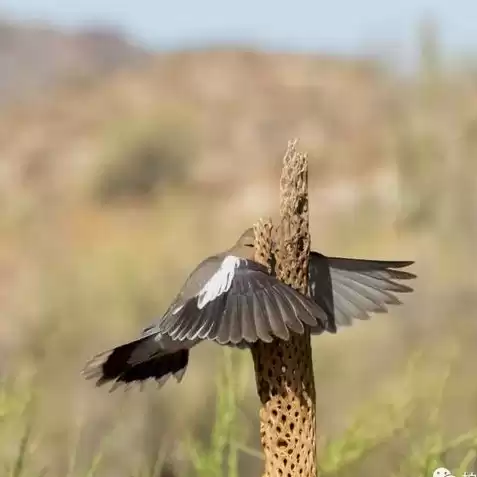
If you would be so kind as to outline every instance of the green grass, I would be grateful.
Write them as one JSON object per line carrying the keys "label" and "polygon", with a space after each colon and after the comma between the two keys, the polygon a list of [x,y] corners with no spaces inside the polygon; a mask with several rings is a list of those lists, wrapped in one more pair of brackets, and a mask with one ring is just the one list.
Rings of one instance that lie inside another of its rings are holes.
{"label": "green grass", "polygon": [[[385,474],[393,477],[422,476],[432,475],[434,469],[441,466],[450,467],[457,476],[471,470],[477,455],[477,427],[458,434],[446,436],[442,424],[441,413],[444,395],[455,364],[459,356],[451,347],[437,373],[430,373],[423,363],[423,353],[410,359],[405,369],[385,383],[376,395],[358,410],[345,431],[331,439],[321,435],[318,462],[321,476],[330,477]],[[216,394],[213,423],[209,437],[202,440],[190,430],[183,439],[189,458],[188,475],[200,477],[239,477],[241,459],[248,458],[261,465],[262,454],[259,448],[249,447],[250,436],[258,433],[257,422],[248,423],[241,406],[246,394],[250,357],[247,353],[223,349],[221,356],[222,365],[216,379]],[[37,466],[35,456],[43,431],[35,425],[35,403],[34,378],[20,378],[4,381],[0,388],[0,466],[7,477],[32,477],[61,475],[52,471],[54,466]],[[110,475],[104,459],[115,439],[127,430],[120,421],[109,423],[109,431],[104,433],[89,461],[79,462],[83,440],[80,435],[86,423],[78,423],[77,434],[65,459],[68,463],[66,477],[90,477]],[[160,450],[153,464],[139,463],[138,467],[117,475],[140,477],[159,477],[168,457],[165,448]],[[180,386],[174,391],[181,393]]]}

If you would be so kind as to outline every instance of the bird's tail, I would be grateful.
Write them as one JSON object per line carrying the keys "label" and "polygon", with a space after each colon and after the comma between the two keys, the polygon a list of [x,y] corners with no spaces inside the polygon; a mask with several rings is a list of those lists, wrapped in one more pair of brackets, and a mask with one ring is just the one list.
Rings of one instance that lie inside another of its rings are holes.
{"label": "bird's tail", "polygon": [[135,382],[142,383],[150,378],[156,380],[159,386],[163,385],[172,374],[179,383],[188,367],[189,349],[181,349],[168,352],[160,348],[154,336],[147,336],[94,356],[86,365],[82,372],[86,379],[96,379],[96,385],[100,386],[109,382],[113,382],[112,391],[122,384],[129,384]]}

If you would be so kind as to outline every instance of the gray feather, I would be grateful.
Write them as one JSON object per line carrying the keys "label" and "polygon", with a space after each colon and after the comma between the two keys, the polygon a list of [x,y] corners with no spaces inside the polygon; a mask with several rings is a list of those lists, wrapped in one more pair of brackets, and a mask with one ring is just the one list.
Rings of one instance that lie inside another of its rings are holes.
{"label": "gray feather", "polygon": [[400,282],[415,278],[415,274],[400,270],[414,263],[409,261],[381,261],[328,257],[313,251],[310,255],[309,270],[309,288],[311,297],[328,314],[327,329],[332,332],[336,331],[336,325],[350,325],[353,319],[368,319],[370,313],[383,313],[388,311],[386,305],[396,305],[401,303],[394,293],[411,293],[412,288]]}

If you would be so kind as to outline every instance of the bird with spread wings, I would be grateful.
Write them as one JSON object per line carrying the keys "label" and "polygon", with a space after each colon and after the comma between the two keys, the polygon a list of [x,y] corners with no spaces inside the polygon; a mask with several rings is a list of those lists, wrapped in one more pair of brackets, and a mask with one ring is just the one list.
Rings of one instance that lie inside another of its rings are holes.
{"label": "bird with spread wings", "polygon": [[335,333],[338,326],[352,325],[353,319],[367,319],[370,313],[387,312],[387,305],[401,304],[395,293],[409,293],[413,289],[401,282],[417,277],[402,269],[412,265],[413,261],[383,261],[328,257],[316,252],[310,252],[308,268],[308,297],[280,281],[262,265],[254,261],[254,230],[250,228],[244,232],[233,247],[219,254],[207,258],[195,268],[170,306],[160,319],[146,328],[137,339],[95,356],[84,368],[83,373],[86,377],[96,379],[97,386],[112,381],[113,389],[119,385],[155,379],[161,386],[172,375],[180,382],[187,368],[190,350],[203,340],[211,340],[223,345],[246,348],[258,340],[269,342],[275,339],[288,340],[291,332],[302,334],[307,326],[312,334],[327,332]]}

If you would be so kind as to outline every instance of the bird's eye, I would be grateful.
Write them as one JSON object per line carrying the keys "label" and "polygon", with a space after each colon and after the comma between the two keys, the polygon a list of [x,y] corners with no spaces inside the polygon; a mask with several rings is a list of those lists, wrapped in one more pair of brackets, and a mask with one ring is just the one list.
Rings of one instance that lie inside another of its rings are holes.
{"label": "bird's eye", "polygon": [[253,243],[246,243],[245,246],[250,247],[252,247],[253,249],[254,245]]}

